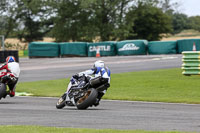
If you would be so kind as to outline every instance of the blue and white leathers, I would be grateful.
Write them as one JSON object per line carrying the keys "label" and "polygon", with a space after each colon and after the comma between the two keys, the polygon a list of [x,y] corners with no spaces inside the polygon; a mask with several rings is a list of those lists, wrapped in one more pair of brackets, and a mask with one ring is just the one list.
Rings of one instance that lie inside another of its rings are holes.
{"label": "blue and white leathers", "polygon": [[80,76],[84,74],[87,75],[94,75],[94,77],[98,77],[102,76],[100,77],[109,79],[108,82],[110,83],[110,77],[111,73],[109,69],[110,68],[104,67],[97,67],[93,68],[89,70],[83,71],[85,72],[80,72],[79,74]]}

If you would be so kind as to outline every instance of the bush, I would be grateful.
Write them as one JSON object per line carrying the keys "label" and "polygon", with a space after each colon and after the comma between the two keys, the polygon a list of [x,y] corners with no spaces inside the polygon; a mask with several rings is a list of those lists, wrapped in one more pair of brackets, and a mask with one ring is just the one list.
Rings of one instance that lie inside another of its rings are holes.
{"label": "bush", "polygon": [[20,45],[19,43],[15,44],[9,43],[5,43],[5,49],[8,50],[24,50],[26,48],[26,44],[25,46]]}

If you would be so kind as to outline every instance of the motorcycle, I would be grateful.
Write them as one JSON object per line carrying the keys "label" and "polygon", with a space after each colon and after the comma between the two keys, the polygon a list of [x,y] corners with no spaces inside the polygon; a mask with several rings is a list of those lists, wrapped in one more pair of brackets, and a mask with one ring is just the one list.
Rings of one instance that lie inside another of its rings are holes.
{"label": "motorcycle", "polygon": [[88,108],[89,107],[96,106],[96,104],[95,104],[98,97],[99,96],[101,95],[103,91],[110,87],[110,86],[107,79],[100,77],[92,78],[89,76],[84,75],[78,78],[77,79],[73,78],[77,84],[72,86],[68,92],[68,96],[70,99],[70,101],[66,101],[66,98],[67,94],[65,93],[60,97],[56,105],[57,110],[58,109],[61,109],[65,107],[66,105],[69,106],[75,106],[78,108],[76,109],[81,109],[83,110]]}

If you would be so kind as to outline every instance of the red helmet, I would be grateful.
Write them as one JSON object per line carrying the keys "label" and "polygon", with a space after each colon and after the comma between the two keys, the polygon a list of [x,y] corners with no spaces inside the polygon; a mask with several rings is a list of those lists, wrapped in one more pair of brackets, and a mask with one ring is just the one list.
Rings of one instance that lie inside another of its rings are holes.
{"label": "red helmet", "polygon": [[14,62],[16,61],[14,56],[8,56],[6,59],[6,61],[7,63]]}

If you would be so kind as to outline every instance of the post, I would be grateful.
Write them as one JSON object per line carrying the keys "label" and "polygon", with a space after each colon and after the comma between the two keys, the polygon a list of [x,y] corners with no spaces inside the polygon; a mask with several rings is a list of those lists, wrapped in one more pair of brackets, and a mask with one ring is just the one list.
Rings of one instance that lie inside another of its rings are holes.
{"label": "post", "polygon": [[3,46],[1,46],[4,51],[5,49],[4,40],[4,36],[2,35],[0,35],[1,39],[1,45]]}

